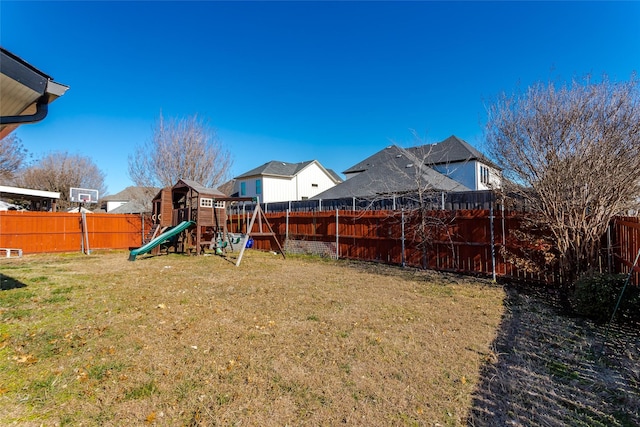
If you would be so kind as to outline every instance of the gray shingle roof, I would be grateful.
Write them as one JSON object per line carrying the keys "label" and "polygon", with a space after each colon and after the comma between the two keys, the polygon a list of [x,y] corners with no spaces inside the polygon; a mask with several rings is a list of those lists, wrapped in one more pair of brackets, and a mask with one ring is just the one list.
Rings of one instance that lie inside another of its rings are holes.
{"label": "gray shingle roof", "polygon": [[436,144],[430,144],[419,147],[414,147],[409,150],[417,150],[426,153],[425,163],[429,164],[436,164],[449,163],[464,162],[472,160],[480,160],[487,161],[484,155],[465,141],[460,139],[454,135]]}
{"label": "gray shingle roof", "polygon": [[156,193],[160,190],[158,188],[148,187],[144,187],[130,186],[115,194],[105,196],[100,199],[102,201],[128,201],[136,199],[144,198],[147,194]]}
{"label": "gray shingle roof", "polygon": [[141,202],[135,200],[126,203],[108,212],[111,214],[134,214],[148,212],[151,210],[145,207]]}
{"label": "gray shingle roof", "polygon": [[296,175],[301,170],[308,165],[314,160],[297,163],[290,163],[279,161],[270,161],[235,178],[244,178],[253,176],[264,175],[282,176],[291,177]]}
{"label": "gray shingle roof", "polygon": [[416,152],[412,152],[397,146],[392,145],[376,153],[348,170],[351,172],[362,171],[356,175],[333,187],[317,195],[312,199],[328,199],[348,197],[372,197],[380,195],[399,194],[418,190],[459,191],[470,191],[467,187],[427,166],[423,165]]}
{"label": "gray shingle roof", "polygon": [[295,163],[290,163],[279,161],[271,161],[238,176],[235,179],[247,178],[257,176],[268,176],[291,177],[296,175],[305,168],[314,162],[328,173],[334,181],[341,182],[342,178],[333,170],[324,168],[320,163],[314,160]]}
{"label": "gray shingle roof", "polygon": [[[438,143],[422,145],[405,149],[408,153],[415,155],[416,158],[423,160],[424,164],[431,165],[450,163],[466,162],[472,160],[480,160],[490,166],[497,167],[479,151],[465,141],[453,135]],[[347,174],[352,173],[361,172],[381,162],[385,161],[383,150],[376,153],[346,170],[343,173]]]}
{"label": "gray shingle roof", "polygon": [[333,178],[336,182],[342,182],[343,180],[334,170],[330,169],[326,169],[326,170]]}

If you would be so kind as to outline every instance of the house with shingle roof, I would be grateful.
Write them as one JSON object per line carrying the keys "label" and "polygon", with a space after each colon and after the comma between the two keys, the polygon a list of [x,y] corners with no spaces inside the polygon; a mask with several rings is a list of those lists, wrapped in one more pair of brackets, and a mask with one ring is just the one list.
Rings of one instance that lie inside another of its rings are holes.
{"label": "house with shingle roof", "polygon": [[500,170],[497,166],[471,145],[455,136],[452,136],[438,143],[406,148],[393,145],[386,147],[354,165],[343,172],[347,178],[343,183],[316,195],[313,199],[333,199],[351,197],[367,198],[403,194],[426,190],[450,192],[484,190],[500,187]]}
{"label": "house with shingle roof", "polygon": [[269,202],[292,201],[309,199],[317,194],[327,190],[342,182],[341,178],[333,171],[324,167],[316,160],[294,163],[278,161],[271,161],[238,176],[234,178],[234,187],[232,195],[240,197],[257,197],[260,202]]}
{"label": "house with shingle roof", "polygon": [[151,212],[151,207],[150,201],[154,194],[158,192],[159,188],[149,187],[144,187],[130,186],[115,194],[106,196],[100,199],[101,210],[110,213],[134,213]]}

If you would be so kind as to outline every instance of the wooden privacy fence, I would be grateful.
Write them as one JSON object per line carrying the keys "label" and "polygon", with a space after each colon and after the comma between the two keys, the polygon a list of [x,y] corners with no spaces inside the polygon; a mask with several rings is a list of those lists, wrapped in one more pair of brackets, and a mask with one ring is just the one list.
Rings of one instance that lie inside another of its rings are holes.
{"label": "wooden privacy fence", "polygon": [[[487,210],[428,211],[421,216],[405,211],[336,211],[315,212],[277,212],[265,214],[278,239],[288,252],[323,254],[330,257],[374,261],[430,269],[540,282],[550,284],[560,281],[557,271],[536,269],[531,263],[524,262],[523,252],[528,249],[540,256],[553,253],[551,246],[543,241],[526,242],[520,239],[523,219],[523,213]],[[601,264],[610,265],[613,272],[627,273],[640,246],[640,224],[637,218],[625,218],[614,221],[612,243],[605,247],[609,257]],[[247,214],[230,216],[229,227],[232,232],[246,232]],[[259,249],[269,249],[266,239],[256,238],[253,246]],[[639,284],[637,272],[634,283]]]}
{"label": "wooden privacy fence", "polygon": [[[640,248],[640,217],[618,217],[613,222],[610,228],[610,232],[607,238],[607,246],[611,255],[613,265],[612,267],[613,271],[621,273],[628,273],[631,269]],[[640,266],[635,265],[632,276],[636,285],[640,285]]]}
{"label": "wooden privacy fence", "polygon": [[80,213],[39,212],[24,211],[1,211],[0,216],[0,248],[10,248],[21,249],[24,254],[35,253],[80,251],[88,245],[89,249],[126,249],[141,246],[143,230],[149,226],[143,226],[143,220],[141,215],[88,213],[84,215],[86,222],[86,232],[83,231]]}
{"label": "wooden privacy fence", "polygon": [[[289,253],[318,253],[333,257],[371,261],[439,270],[554,283],[559,279],[554,271],[536,271],[522,261],[521,255],[525,249],[531,249],[531,244],[519,239],[523,218],[522,213],[485,210],[430,211],[422,218],[408,211],[336,211],[315,212],[281,212],[265,214],[276,236]],[[88,244],[90,249],[128,249],[138,247],[142,244],[144,233],[150,229],[150,219],[138,215],[89,213],[84,215],[87,230],[82,229],[81,213],[66,213],[0,211],[0,249],[17,249],[23,253],[66,252],[80,251]],[[628,273],[640,248],[640,217],[617,217],[603,240],[602,269],[616,273]],[[248,213],[230,215],[228,225],[231,232],[244,233],[250,217]],[[254,248],[269,249],[269,237],[255,237]],[[632,275],[634,284],[640,284],[640,267],[636,266]]]}

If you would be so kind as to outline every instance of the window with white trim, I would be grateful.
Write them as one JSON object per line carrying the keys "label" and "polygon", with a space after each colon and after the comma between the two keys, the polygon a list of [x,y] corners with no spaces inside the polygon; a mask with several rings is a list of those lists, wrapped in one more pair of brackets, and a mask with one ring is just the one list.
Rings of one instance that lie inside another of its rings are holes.
{"label": "window with white trim", "polygon": [[225,207],[225,202],[223,201],[216,201],[215,204],[215,208],[220,209],[224,209]]}
{"label": "window with white trim", "polygon": [[489,184],[489,168],[481,165],[480,168],[480,179],[481,183],[485,184]]}
{"label": "window with white trim", "polygon": [[213,199],[211,198],[201,198],[200,201],[200,207],[212,207],[213,205]]}

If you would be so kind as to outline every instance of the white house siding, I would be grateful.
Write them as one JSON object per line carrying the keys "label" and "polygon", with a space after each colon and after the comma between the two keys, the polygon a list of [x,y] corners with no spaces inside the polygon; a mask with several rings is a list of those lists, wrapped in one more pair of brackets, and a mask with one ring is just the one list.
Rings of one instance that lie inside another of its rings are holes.
{"label": "white house siding", "polygon": [[477,162],[477,183],[476,190],[487,190],[491,189],[500,188],[501,184],[501,180],[499,171],[489,166],[479,162]]}
{"label": "white house siding", "polygon": [[297,175],[297,196],[295,200],[301,200],[312,197],[335,186],[336,184],[321,168],[317,163],[311,163]]}
{"label": "white house siding", "polygon": [[106,211],[109,212],[127,203],[127,201],[107,201],[106,206]]}
{"label": "white house siding", "polygon": [[[300,171],[294,176],[273,176],[265,175],[258,177],[253,177],[240,180],[236,183],[235,191],[238,191],[240,196],[258,197],[260,201],[268,203],[275,202],[302,200],[306,198],[310,198],[336,185],[336,184],[324,171],[317,163],[310,163],[307,167]],[[262,179],[262,194],[256,194],[256,179]],[[241,194],[242,182],[245,182],[246,193]]]}
{"label": "white house siding", "polygon": [[[236,183],[235,191],[237,191],[239,196],[244,197],[255,197],[259,196],[260,203],[263,201],[263,194],[258,195],[256,192],[256,179],[262,179],[262,177],[257,178],[249,178],[241,180]],[[244,182],[245,192],[242,192],[242,184]],[[264,191],[264,185],[263,187],[263,193]]]}
{"label": "white house siding", "polygon": [[[497,170],[480,162],[474,160],[464,163],[455,163],[435,166],[434,169],[444,174],[458,182],[473,190],[487,190],[491,188],[500,188],[500,176]],[[482,173],[481,169],[484,167],[489,170],[488,182],[483,182]]]}
{"label": "white house siding", "polygon": [[432,167],[437,171],[473,190],[477,190],[477,184],[478,182],[476,176],[477,162],[473,161],[462,163],[452,163],[443,165],[439,165]]}
{"label": "white house siding", "polygon": [[263,197],[259,198],[263,202],[278,202],[283,201],[296,200],[295,195],[296,191],[295,186],[295,176],[292,180],[290,177],[279,177],[263,176]]}

